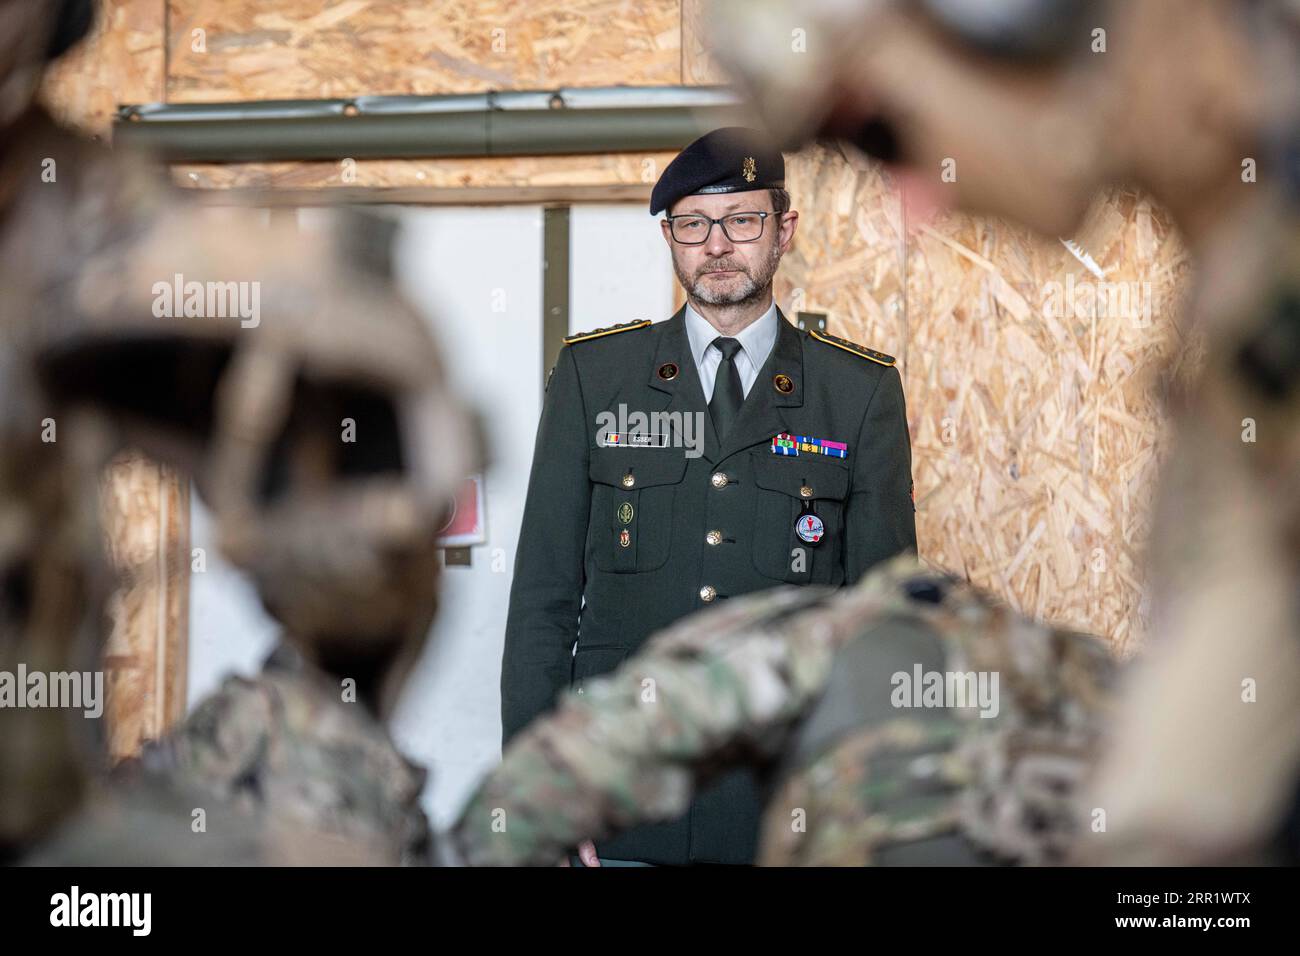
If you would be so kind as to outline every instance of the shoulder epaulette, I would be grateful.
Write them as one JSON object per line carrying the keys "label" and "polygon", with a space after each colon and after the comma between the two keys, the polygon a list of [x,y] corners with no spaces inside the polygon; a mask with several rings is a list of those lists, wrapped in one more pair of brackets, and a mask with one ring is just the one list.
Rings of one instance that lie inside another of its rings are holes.
{"label": "shoulder epaulette", "polygon": [[563,341],[566,345],[627,331],[647,327],[653,323],[649,320],[641,320],[616,325],[606,328],[598,328],[587,332],[579,333],[565,337]]}
{"label": "shoulder epaulette", "polygon": [[897,363],[895,357],[857,344],[848,340],[813,329],[809,333],[816,339],[829,345],[842,349],[865,359],[887,366],[893,366]]}

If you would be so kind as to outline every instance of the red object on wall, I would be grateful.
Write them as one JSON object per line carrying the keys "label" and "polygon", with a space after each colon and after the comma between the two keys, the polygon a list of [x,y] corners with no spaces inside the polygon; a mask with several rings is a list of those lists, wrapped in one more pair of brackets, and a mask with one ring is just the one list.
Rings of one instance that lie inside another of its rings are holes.
{"label": "red object on wall", "polygon": [[455,547],[486,543],[483,477],[479,475],[467,477],[456,495],[453,512],[447,524],[440,529],[439,542],[442,546]]}

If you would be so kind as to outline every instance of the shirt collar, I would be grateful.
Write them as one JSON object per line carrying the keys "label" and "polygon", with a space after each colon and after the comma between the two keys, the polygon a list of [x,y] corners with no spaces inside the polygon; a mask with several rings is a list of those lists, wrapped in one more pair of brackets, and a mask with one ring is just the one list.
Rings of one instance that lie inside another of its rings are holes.
{"label": "shirt collar", "polygon": [[[774,299],[765,313],[735,336],[755,369],[760,369],[775,343],[778,331],[778,317]],[[685,310],[685,324],[692,356],[697,366],[701,364],[708,348],[720,334],[705,318],[695,311],[688,301]]]}

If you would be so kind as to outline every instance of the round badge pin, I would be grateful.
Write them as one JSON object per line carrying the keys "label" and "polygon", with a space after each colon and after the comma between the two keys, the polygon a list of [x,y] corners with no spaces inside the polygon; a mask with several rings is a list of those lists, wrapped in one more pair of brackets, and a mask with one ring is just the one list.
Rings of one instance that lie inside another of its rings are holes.
{"label": "round badge pin", "polygon": [[665,381],[670,381],[676,378],[678,374],[678,366],[673,363],[665,363],[658,368],[657,373],[660,378]]}
{"label": "round badge pin", "polygon": [[634,510],[630,502],[623,502],[619,509],[617,514],[619,521],[623,524],[630,524],[634,516]]}
{"label": "round badge pin", "polygon": [[795,524],[795,530],[798,537],[803,541],[810,544],[818,544],[824,535],[824,525],[820,517],[812,513],[806,513],[799,516]]}
{"label": "round badge pin", "polygon": [[793,392],[795,387],[793,381],[789,376],[782,373],[774,376],[773,381],[774,386],[777,391],[783,394],[789,394]]}

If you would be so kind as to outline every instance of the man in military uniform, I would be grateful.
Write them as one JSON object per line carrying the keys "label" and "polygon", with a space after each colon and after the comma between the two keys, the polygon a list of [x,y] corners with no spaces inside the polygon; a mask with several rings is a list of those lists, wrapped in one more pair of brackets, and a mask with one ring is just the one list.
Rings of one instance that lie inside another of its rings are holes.
{"label": "man in military uniform", "polygon": [[[502,680],[504,738],[507,742],[570,686],[613,669],[654,631],[699,608],[782,583],[840,585],[853,582],[874,564],[915,545],[909,442],[901,381],[892,357],[831,336],[795,329],[772,301],[772,276],[794,236],[798,215],[789,209],[782,155],[751,130],[725,127],[694,141],[667,167],[652,193],[650,213],[668,212],[660,224],[688,303],[664,324],[641,321],[568,338],[551,376],[539,429],[510,602]],[[725,779],[679,819],[627,835],[600,848],[605,858],[667,864],[752,862],[759,806],[752,778],[743,773]]]}

